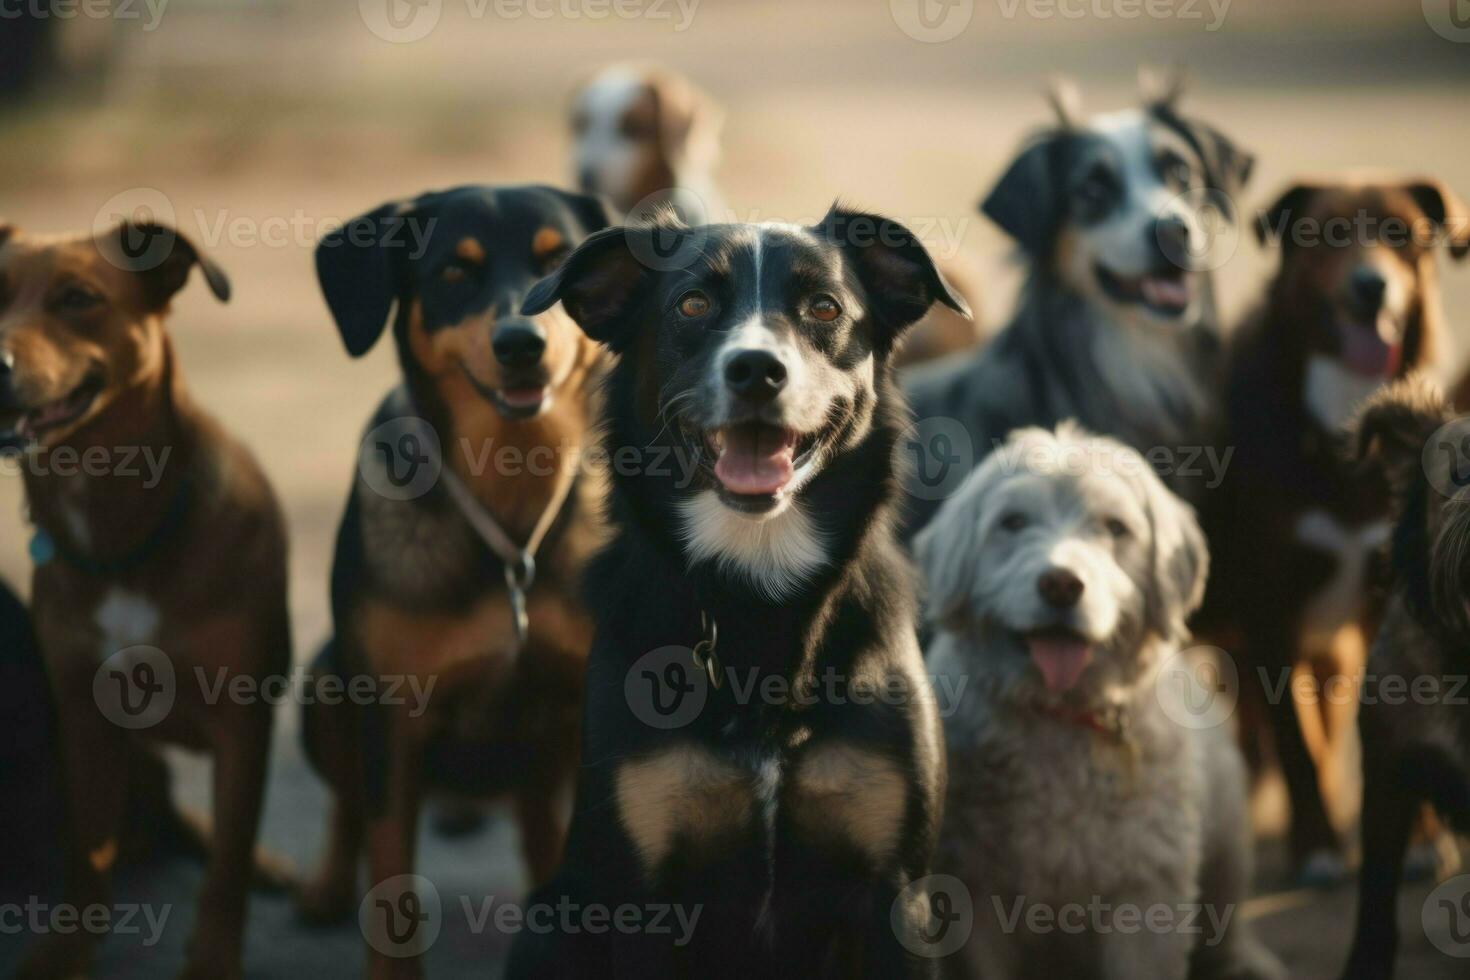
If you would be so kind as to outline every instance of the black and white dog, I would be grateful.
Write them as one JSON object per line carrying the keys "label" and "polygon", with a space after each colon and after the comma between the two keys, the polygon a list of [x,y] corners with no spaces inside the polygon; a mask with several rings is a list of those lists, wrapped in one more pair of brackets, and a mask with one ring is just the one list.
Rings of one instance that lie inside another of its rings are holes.
{"label": "black and white dog", "polygon": [[[1207,445],[1217,384],[1220,339],[1209,265],[1207,221],[1234,220],[1229,198],[1247,181],[1253,160],[1218,131],[1177,111],[1178,83],[1137,109],[1080,119],[1073,98],[1055,97],[1060,124],[1030,141],[980,207],[1018,243],[1031,269],[1009,326],[981,351],[918,368],[905,383],[923,434],[925,419],[955,419],[966,428],[976,463],[1015,427],[1052,425],[1069,418],[1139,449]],[[910,514],[914,529],[929,521],[941,496],[925,481],[914,488]],[[914,479],[933,480],[922,454]]]}
{"label": "black and white dog", "polygon": [[[560,302],[585,331],[620,355],[608,386],[607,447],[613,464],[615,541],[591,569],[597,629],[588,667],[583,754],[573,825],[562,870],[532,905],[686,910],[699,919],[683,936],[630,928],[520,936],[508,976],[889,977],[927,975],[933,962],[908,953],[902,937],[929,924],[923,884],[935,839],[944,775],[940,728],[914,632],[913,572],[894,539],[895,452],[905,413],[890,377],[889,358],[898,336],[936,301],[964,310],[914,236],[893,221],[837,208],[814,227],[733,225],[681,228],[671,222],[596,233],[528,296],[527,315]],[[642,681],[669,676],[678,716],[653,717]]]}

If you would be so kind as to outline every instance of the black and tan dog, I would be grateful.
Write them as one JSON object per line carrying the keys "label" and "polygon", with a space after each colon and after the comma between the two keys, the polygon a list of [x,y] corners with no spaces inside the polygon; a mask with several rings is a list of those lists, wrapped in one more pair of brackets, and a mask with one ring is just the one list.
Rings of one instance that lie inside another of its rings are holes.
{"label": "black and tan dog", "polygon": [[[1356,932],[1345,980],[1390,980],[1398,944],[1398,893],[1410,837],[1422,804],[1430,804],[1438,816],[1461,834],[1470,832],[1470,716],[1460,694],[1470,663],[1470,499],[1466,447],[1470,420],[1444,428],[1456,415],[1439,392],[1421,379],[1408,379],[1383,390],[1370,401],[1359,419],[1356,441],[1359,454],[1380,467],[1392,491],[1396,523],[1392,543],[1393,591],[1364,674],[1379,686],[1364,698],[1359,720],[1363,755],[1363,856]],[[1426,904],[1425,915],[1444,911]]]}
{"label": "black and tan dog", "polygon": [[[544,882],[559,859],[565,820],[557,805],[575,767],[583,668],[592,625],[579,600],[580,568],[597,541],[598,479],[582,458],[592,420],[591,400],[602,353],[559,309],[522,317],[519,307],[534,283],[553,270],[586,235],[607,225],[605,208],[594,198],[531,186],[461,188],[386,205],[324,240],[317,253],[319,280],[349,353],[359,355],[371,348],[390,322],[404,377],[374,415],[338,538],[331,583],[335,636],[318,665],[319,674],[371,678],[420,695],[365,705],[347,698],[314,698],[303,720],[308,753],[336,794],[326,863],[304,895],[304,911],[316,918],[336,918],[352,908],[358,859],[365,844],[373,883],[411,872],[421,795],[428,790],[513,798],[531,878]],[[393,482],[418,462],[395,454],[420,436],[441,446],[428,464],[440,470],[421,491]],[[417,973],[413,959],[379,959],[373,975]],[[410,417],[428,428],[394,429]]]}
{"label": "black and tan dog", "polygon": [[[1308,181],[1291,186],[1259,217],[1258,234],[1279,250],[1280,266],[1261,308],[1238,329],[1230,353],[1226,396],[1227,440],[1234,453],[1222,488],[1203,502],[1217,568],[1199,627],[1239,661],[1245,707],[1252,718],[1267,714],[1271,739],[1290,792],[1292,854],[1310,882],[1342,875],[1341,843],[1325,801],[1343,796],[1341,741],[1352,733],[1355,688],[1381,608],[1370,586],[1390,529],[1387,489],[1377,475],[1356,471],[1342,450],[1342,428],[1363,400],[1398,376],[1433,368],[1445,340],[1436,266],[1438,242],[1458,257],[1470,249],[1470,229],[1458,198],[1434,180],[1375,177]],[[1287,681],[1297,668],[1318,678],[1312,703],[1297,704],[1304,687]]]}
{"label": "black and tan dog", "polygon": [[[217,298],[229,297],[224,274],[170,228],[129,224],[99,236],[39,239],[0,229],[0,411],[26,447],[25,490],[37,534],[32,546],[34,623],[57,705],[68,812],[67,901],[78,907],[107,902],[127,794],[133,737],[108,704],[136,716],[139,733],[213,753],[216,834],[184,976],[239,977],[246,900],[270,743],[272,712],[266,699],[212,696],[236,682],[284,675],[290,664],[284,523],[270,487],[251,455],[194,402],[163,324],[172,299],[197,265]],[[87,972],[94,943],[89,933],[42,940],[20,972],[25,977],[69,977]],[[124,664],[111,659],[141,645],[153,651]],[[114,702],[105,696],[114,680],[126,688]]]}
{"label": "black and tan dog", "polygon": [[[557,878],[530,900],[533,906],[676,908],[699,912],[692,930],[676,937],[633,926],[595,935],[575,928],[518,937],[509,972],[512,977],[893,977],[924,974],[926,962],[907,955],[898,935],[926,919],[927,896],[905,887],[926,875],[938,819],[944,769],[937,718],[914,633],[913,572],[894,542],[895,448],[905,419],[887,361],[902,332],[937,301],[965,312],[913,235],[887,219],[835,209],[818,226],[738,225],[612,229],[592,237],[529,296],[526,311],[544,311],[559,300],[585,331],[620,355],[608,388],[608,451],[636,455],[643,465],[614,468],[615,541],[592,568],[599,627],[589,662],[583,760],[567,857]],[[661,722],[667,697],[645,699],[645,681],[663,678],[678,686],[662,693],[697,708],[690,717]],[[643,665],[674,645],[675,662]]]}

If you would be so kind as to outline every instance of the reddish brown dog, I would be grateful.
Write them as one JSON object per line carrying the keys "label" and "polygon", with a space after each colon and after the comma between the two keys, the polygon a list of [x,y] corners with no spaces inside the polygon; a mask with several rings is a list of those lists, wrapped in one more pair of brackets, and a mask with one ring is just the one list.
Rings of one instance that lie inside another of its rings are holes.
{"label": "reddish brown dog", "polygon": [[[1206,501],[1215,564],[1203,628],[1237,659],[1247,711],[1264,712],[1291,797],[1291,851],[1310,882],[1342,874],[1340,837],[1324,801],[1342,798],[1341,745],[1353,726],[1359,680],[1380,604],[1371,583],[1390,530],[1387,489],[1381,478],[1360,472],[1346,459],[1344,425],[1367,397],[1395,378],[1434,367],[1445,331],[1435,263],[1440,242],[1458,259],[1470,251],[1466,209],[1456,196],[1436,180],[1354,176],[1299,183],[1287,189],[1261,217],[1260,238],[1279,247],[1280,268],[1261,309],[1238,333],[1230,361],[1227,401],[1230,446],[1235,450],[1222,491]],[[1338,825],[1351,816],[1338,807]]]}
{"label": "reddish brown dog", "polygon": [[[36,630],[57,703],[68,811],[67,902],[78,907],[107,902],[135,739],[159,740],[213,753],[215,837],[183,976],[217,979],[241,976],[242,932],[272,727],[271,708],[262,697],[225,696],[235,679],[285,675],[290,663],[284,522],[270,487],[252,456],[193,401],[163,323],[171,302],[197,264],[217,298],[229,298],[226,276],[181,236],[162,226],[126,224],[109,233],[61,238],[34,238],[0,225],[0,425],[25,447],[25,486],[35,533],[33,603]],[[51,936],[36,946],[19,973],[29,979],[88,974],[95,941],[80,933]]]}

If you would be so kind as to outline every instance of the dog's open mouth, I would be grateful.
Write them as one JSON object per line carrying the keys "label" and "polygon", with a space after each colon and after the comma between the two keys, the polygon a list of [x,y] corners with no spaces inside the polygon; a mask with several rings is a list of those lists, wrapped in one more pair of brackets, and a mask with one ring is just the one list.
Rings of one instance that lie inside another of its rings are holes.
{"label": "dog's open mouth", "polygon": [[541,378],[511,379],[509,383],[495,389],[481,382],[461,363],[463,374],[474,389],[493,406],[502,417],[512,421],[524,420],[537,416],[548,407],[551,401],[551,389]]}
{"label": "dog's open mouth", "polygon": [[1095,265],[1095,274],[1102,289],[1115,302],[1140,305],[1158,315],[1171,318],[1182,316],[1189,308],[1193,292],[1183,269],[1171,268],[1136,277],[1127,277],[1114,273],[1100,263]]}
{"label": "dog's open mouth", "polygon": [[1055,694],[1066,693],[1074,688],[1093,659],[1093,646],[1085,637],[1074,631],[1062,628],[1047,628],[1023,633],[1022,636],[1031,659],[1041,673],[1048,691]]}
{"label": "dog's open mouth", "polygon": [[709,431],[704,437],[715,459],[714,474],[726,493],[741,498],[778,498],[792,483],[800,466],[810,457],[815,439],[803,436],[793,430],[761,422],[747,422]]}
{"label": "dog's open mouth", "polygon": [[1402,353],[1399,327],[1383,313],[1360,321],[1346,318],[1337,323],[1341,358],[1346,368],[1361,376],[1371,378],[1389,378],[1397,373]]}
{"label": "dog's open mouth", "polygon": [[104,388],[104,381],[100,374],[93,374],[88,376],[67,395],[11,416],[3,426],[21,440],[27,442],[39,439],[48,433],[71,425],[86,415]]}

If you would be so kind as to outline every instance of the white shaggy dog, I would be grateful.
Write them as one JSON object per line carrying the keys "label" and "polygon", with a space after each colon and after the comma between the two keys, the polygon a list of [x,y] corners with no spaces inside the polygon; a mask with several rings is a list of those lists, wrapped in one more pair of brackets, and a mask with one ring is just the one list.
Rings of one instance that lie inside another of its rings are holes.
{"label": "white shaggy dog", "polygon": [[916,541],[937,632],[929,663],[943,690],[964,692],[946,721],[950,771],[945,823],[934,868],[963,880],[973,899],[975,928],[964,951],[949,959],[952,975],[997,980],[1047,975],[1125,980],[1182,980],[1187,977],[1275,978],[1281,966],[1248,936],[1239,914],[1251,877],[1243,768],[1225,720],[1187,701],[1183,684],[1159,683],[1162,667],[1177,674],[1189,616],[1201,602],[1208,563],[1206,546],[1192,510],[1169,491],[1135,451],[1065,423],[1055,431],[1019,430],[972,475]]}

